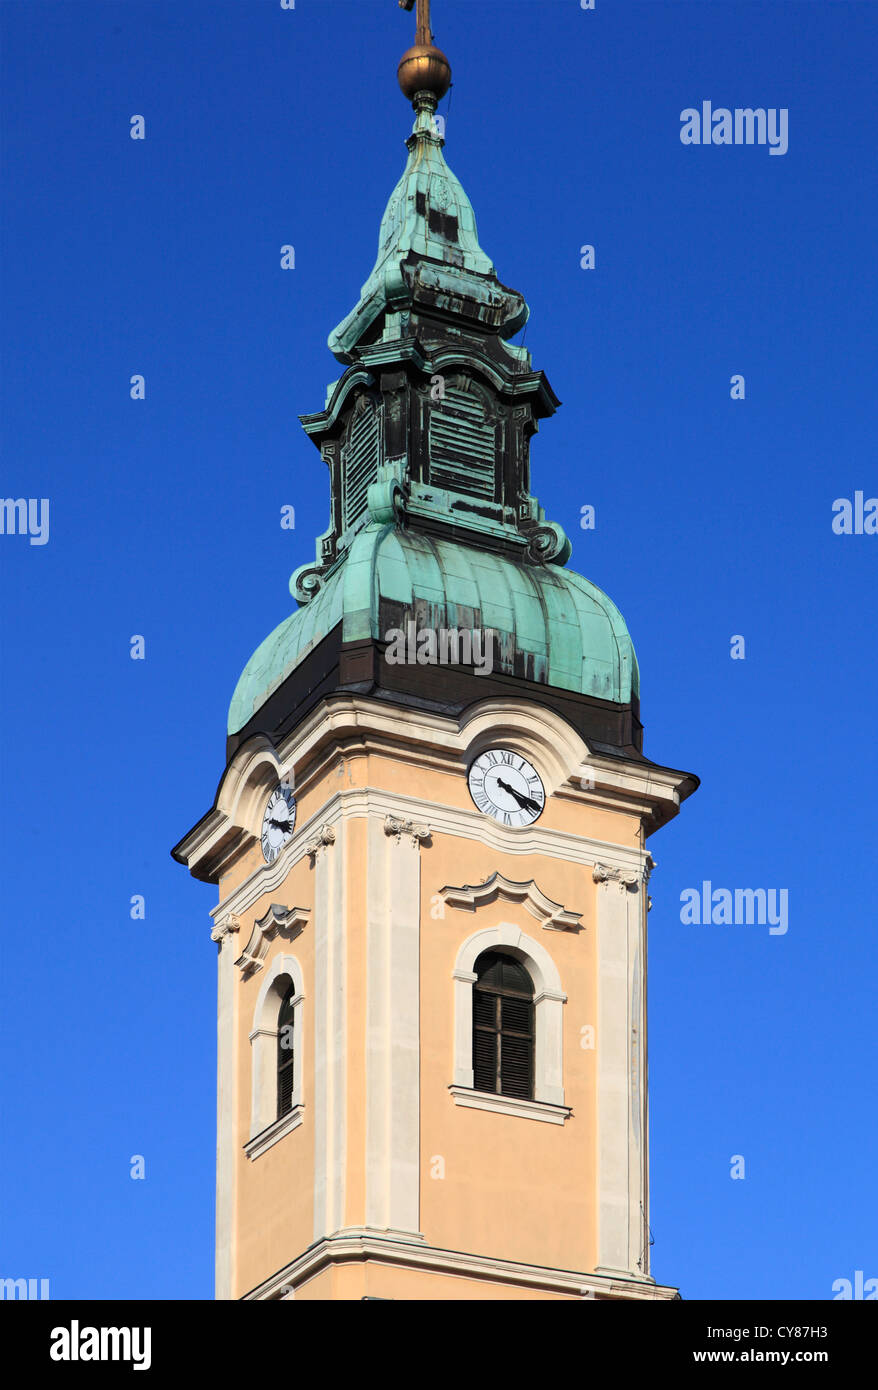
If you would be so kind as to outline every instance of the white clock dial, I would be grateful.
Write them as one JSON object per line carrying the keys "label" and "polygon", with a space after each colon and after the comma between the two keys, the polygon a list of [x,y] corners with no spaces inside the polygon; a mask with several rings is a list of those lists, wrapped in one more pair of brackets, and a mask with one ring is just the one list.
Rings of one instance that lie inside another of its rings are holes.
{"label": "white clock dial", "polygon": [[280,783],[270,796],[263,818],[261,840],[264,859],[268,863],[273,863],[293,835],[296,815],[296,800],[291,786],[287,783]]}
{"label": "white clock dial", "polygon": [[538,773],[530,762],[518,754],[507,750],[496,748],[487,750],[476,758],[469,769],[468,784],[472,798],[479,809],[502,824],[511,827],[521,827],[533,823],[542,812],[545,802],[545,791]]}

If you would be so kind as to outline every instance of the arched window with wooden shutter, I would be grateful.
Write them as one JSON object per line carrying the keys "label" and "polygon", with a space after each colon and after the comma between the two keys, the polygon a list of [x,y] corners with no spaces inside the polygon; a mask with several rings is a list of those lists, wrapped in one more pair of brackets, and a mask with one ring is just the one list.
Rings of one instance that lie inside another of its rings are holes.
{"label": "arched window with wooden shutter", "polygon": [[478,976],[473,986],[473,1059],[474,1089],[481,1091],[522,1099],[532,1099],[534,1094],[534,987],[528,972],[514,957],[498,951],[486,951],[475,961],[474,972]]}
{"label": "arched window with wooden shutter", "polygon": [[282,1000],[278,1021],[277,1044],[277,1118],[280,1119],[292,1109],[295,1077],[294,1072],[295,1047],[294,1016],[295,1012],[294,1003],[295,991],[291,982]]}

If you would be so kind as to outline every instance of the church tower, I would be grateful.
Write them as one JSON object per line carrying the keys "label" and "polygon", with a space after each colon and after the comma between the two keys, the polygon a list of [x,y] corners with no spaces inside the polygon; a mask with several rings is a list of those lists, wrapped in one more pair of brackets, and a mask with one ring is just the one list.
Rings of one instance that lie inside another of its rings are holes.
{"label": "church tower", "polygon": [[526,350],[510,342],[529,317],[524,297],[501,282],[479,242],[472,204],[445,161],[436,105],[451,84],[448,61],[432,42],[428,0],[418,0],[416,44],[401,59],[398,81],[415,110],[407,163],[382,219],[377,261],[356,305],[328,340],[344,372],[302,424],[329,470],[330,523],[290,582],[297,610],[258,646],[239,679],[229,713],[226,768],[213,806],[173,851],[196,877],[218,886],[212,937],[218,948],[217,1297],[223,1299],[672,1299],[650,1276],[646,1007],[648,836],[675,815],[697,779],[644,758],[636,657],[622,614],[599,588],[566,567],[572,546],[531,492],[530,440],[560,402]]}

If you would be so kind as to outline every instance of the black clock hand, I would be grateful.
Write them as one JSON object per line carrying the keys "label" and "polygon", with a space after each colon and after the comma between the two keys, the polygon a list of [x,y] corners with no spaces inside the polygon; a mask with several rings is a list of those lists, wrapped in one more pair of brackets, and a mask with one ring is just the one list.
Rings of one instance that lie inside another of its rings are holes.
{"label": "black clock hand", "polygon": [[520,806],[536,811],[541,809],[539,805],[532,799],[521,794],[498,777],[498,785],[517,800]]}
{"label": "black clock hand", "polygon": [[285,831],[290,828],[290,824],[289,820],[282,822],[280,822],[274,819],[270,819],[269,823],[271,827]]}

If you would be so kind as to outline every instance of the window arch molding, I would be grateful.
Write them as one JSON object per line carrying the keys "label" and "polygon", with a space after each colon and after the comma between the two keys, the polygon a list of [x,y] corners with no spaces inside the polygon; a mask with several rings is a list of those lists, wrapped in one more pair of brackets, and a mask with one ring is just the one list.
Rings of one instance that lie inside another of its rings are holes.
{"label": "window arch molding", "polygon": [[[254,1010],[252,1030],[249,1035],[251,1046],[251,1112],[250,1143],[245,1146],[249,1157],[253,1158],[301,1122],[302,1096],[303,1010],[304,993],[302,968],[294,956],[278,954],[267,966]],[[279,1119],[277,1113],[277,1053],[280,1009],[291,984],[292,992],[294,1049],[293,1054],[293,1084],[291,1110]],[[252,1142],[258,1138],[265,1140],[257,1146]]]}
{"label": "window arch molding", "polygon": [[454,985],[454,1085],[472,1089],[474,1084],[472,1049],[473,1019],[473,987],[477,979],[474,968],[479,955],[488,950],[498,950],[508,954],[521,963],[533,982],[535,1035],[534,1050],[534,1101],[564,1107],[563,1074],[563,1006],[567,999],[557,967],[546,948],[512,924],[502,923],[495,927],[483,929],[469,936],[459,948],[453,971]]}

